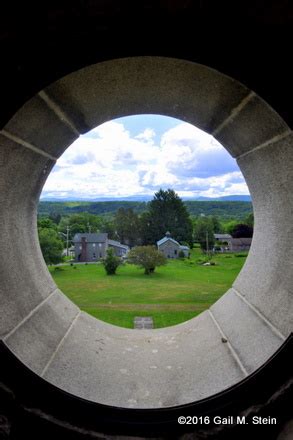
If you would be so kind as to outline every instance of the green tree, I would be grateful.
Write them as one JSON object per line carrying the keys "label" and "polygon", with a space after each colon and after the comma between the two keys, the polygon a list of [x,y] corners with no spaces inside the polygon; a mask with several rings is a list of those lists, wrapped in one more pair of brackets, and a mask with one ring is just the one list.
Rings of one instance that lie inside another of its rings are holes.
{"label": "green tree", "polygon": [[214,233],[214,224],[212,218],[208,217],[200,217],[197,221],[195,225],[194,232],[194,237],[195,241],[199,243],[202,250],[211,250],[213,247],[215,242]]}
{"label": "green tree", "polygon": [[253,229],[252,227],[245,224],[239,223],[241,224],[236,224],[231,233],[232,237],[235,238],[251,238],[253,235]]}
{"label": "green tree", "polygon": [[140,224],[138,216],[131,208],[126,209],[124,208],[119,208],[115,215],[114,222],[119,241],[128,245],[132,247],[137,244],[138,244],[140,232]]}
{"label": "green tree", "polygon": [[39,234],[39,239],[40,245],[44,259],[47,264],[56,264],[62,261],[63,242],[59,237],[57,231],[51,228],[39,228],[38,232]]}
{"label": "green tree", "polygon": [[254,215],[255,214],[251,213],[245,218],[244,222],[245,224],[253,228],[254,226]]}
{"label": "green tree", "polygon": [[38,229],[44,229],[44,228],[48,229],[52,229],[56,231],[57,231],[57,225],[53,222],[51,218],[47,217],[39,217],[37,223]]}
{"label": "green tree", "polygon": [[103,264],[106,271],[107,275],[113,275],[115,274],[118,267],[121,263],[121,261],[119,257],[115,256],[114,251],[111,247],[107,250],[107,254],[103,261]]}
{"label": "green tree", "polygon": [[106,233],[108,234],[108,238],[110,239],[117,240],[119,239],[117,233],[116,228],[114,223],[114,219],[108,216],[106,217],[102,216],[104,217],[101,217],[101,224],[99,230],[99,232]]}
{"label": "green tree", "polygon": [[57,213],[53,211],[54,212],[50,212],[49,217],[57,226],[60,222],[62,217],[60,213]]}
{"label": "green tree", "polygon": [[230,221],[225,223],[224,228],[225,233],[229,233],[228,234],[232,235],[232,233],[235,227],[238,223],[236,220],[232,220]]}
{"label": "green tree", "polygon": [[70,238],[72,239],[76,233],[80,233],[91,232],[96,233],[100,228],[102,224],[101,218],[99,216],[85,212],[84,213],[72,214],[68,216],[62,218],[59,224],[58,230],[65,234],[68,226],[70,229]]}
{"label": "green tree", "polygon": [[221,233],[223,232],[223,228],[220,222],[218,217],[217,216],[213,216],[212,215],[211,220],[213,224],[213,227],[214,233]]}
{"label": "green tree", "polygon": [[167,261],[166,257],[159,251],[157,250],[155,246],[148,245],[146,246],[138,246],[131,249],[129,253],[127,258],[128,262],[137,265],[145,270],[144,273],[148,275],[154,272],[156,267],[159,266],[165,265]]}
{"label": "green tree", "polygon": [[180,242],[184,241],[189,243],[192,247],[192,223],[187,210],[183,202],[177,194],[172,189],[164,190],[160,189],[154,196],[153,200],[148,204],[148,212],[142,215],[141,219],[143,235],[143,242],[146,244],[154,244],[163,237],[168,230],[174,239]]}

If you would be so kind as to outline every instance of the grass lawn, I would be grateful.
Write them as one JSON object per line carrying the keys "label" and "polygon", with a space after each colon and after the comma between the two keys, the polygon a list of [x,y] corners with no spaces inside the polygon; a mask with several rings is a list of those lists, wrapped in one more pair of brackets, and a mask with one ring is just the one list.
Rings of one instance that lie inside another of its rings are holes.
{"label": "grass lawn", "polygon": [[128,264],[119,267],[115,276],[107,276],[102,264],[78,264],[74,266],[66,266],[50,267],[50,271],[58,287],[75,303],[83,310],[101,320],[123,327],[133,328],[133,320],[135,316],[152,316],[155,328],[174,325],[192,318],[206,309],[230,288],[246,259],[232,254],[213,256],[216,266],[202,266],[197,264],[197,260],[201,257],[199,249],[194,249],[190,259],[183,260],[169,260],[167,265],[156,269],[155,273],[151,275],[144,275],[143,270]]}

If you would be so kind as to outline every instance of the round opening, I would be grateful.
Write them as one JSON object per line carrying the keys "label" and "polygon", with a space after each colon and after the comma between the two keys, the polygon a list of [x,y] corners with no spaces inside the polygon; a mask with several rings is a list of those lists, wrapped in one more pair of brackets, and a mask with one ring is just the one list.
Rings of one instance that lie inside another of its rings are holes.
{"label": "round opening", "polygon": [[[30,100],[9,122],[1,133],[1,155],[4,165],[1,175],[1,192],[3,239],[2,247],[5,258],[1,261],[3,317],[0,330],[5,343],[23,362],[46,380],[75,395],[97,402],[121,407],[154,408],[181,405],[207,397],[229,387],[254,371],[274,353],[291,331],[292,301],[292,252],[288,237],[292,236],[291,218],[292,204],[288,194],[292,189],[292,140],[290,131],[282,119],[261,99],[236,81],[206,67],[181,60],[155,57],[139,57],[109,61],[88,67],[59,80]],[[206,312],[188,322],[177,326],[143,332],[118,328],[97,320],[83,313],[60,293],[48,272],[40,251],[36,228],[37,205],[42,186],[56,159],[79,135],[110,119],[140,113],[152,113],[172,116],[191,123],[209,133],[222,143],[237,161],[248,185],[253,200],[255,219],[254,235],[250,252],[244,267],[230,290]]]}
{"label": "round opening", "polygon": [[[159,328],[177,324],[192,318],[208,308],[231,287],[244,263],[251,244],[253,213],[247,186],[235,160],[213,137],[190,124],[177,119],[159,115],[134,115],[107,122],[78,138],[57,161],[43,189],[38,211],[38,227],[41,247],[46,264],[57,264],[49,269],[58,287],[82,310],[106,322],[128,328]],[[105,261],[109,251],[115,255]]]}

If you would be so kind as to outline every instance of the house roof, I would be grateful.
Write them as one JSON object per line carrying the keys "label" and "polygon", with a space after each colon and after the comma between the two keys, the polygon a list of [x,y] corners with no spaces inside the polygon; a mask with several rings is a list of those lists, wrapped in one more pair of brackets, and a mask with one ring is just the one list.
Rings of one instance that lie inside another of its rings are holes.
{"label": "house roof", "polygon": [[189,247],[184,245],[181,245],[179,246],[181,250],[190,250],[190,248]]}
{"label": "house roof", "polygon": [[106,242],[108,238],[108,234],[106,233],[76,233],[73,239],[74,244],[75,243],[81,243],[83,237],[84,238],[85,238],[87,243],[104,243]]}
{"label": "house roof", "polygon": [[214,234],[215,239],[224,240],[230,239],[233,237],[229,234]]}
{"label": "house roof", "polygon": [[157,242],[157,246],[159,246],[166,242],[166,241],[170,241],[177,245],[178,246],[180,246],[178,242],[175,240],[169,237],[166,237],[165,235],[165,237],[158,241]]}
{"label": "house roof", "polygon": [[252,241],[252,238],[232,238],[232,241],[231,239],[232,244],[237,245],[235,244],[244,245],[250,245]]}
{"label": "house roof", "polygon": [[120,242],[114,240],[110,240],[109,238],[108,243],[111,246],[122,248],[126,250],[130,249],[129,248],[129,246],[121,244]]}

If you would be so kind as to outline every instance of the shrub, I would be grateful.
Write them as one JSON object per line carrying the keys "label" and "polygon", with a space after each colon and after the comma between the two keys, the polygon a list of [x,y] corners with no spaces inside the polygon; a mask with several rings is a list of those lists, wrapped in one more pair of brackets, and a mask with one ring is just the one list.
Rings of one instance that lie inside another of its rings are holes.
{"label": "shrub", "polygon": [[185,258],[185,255],[183,251],[181,249],[178,254],[178,257],[181,259]]}
{"label": "shrub", "polygon": [[54,269],[54,271],[64,271],[64,269],[62,267],[58,266],[57,265]]}
{"label": "shrub", "polygon": [[128,262],[129,262],[145,269],[145,274],[148,275],[152,274],[157,266],[165,265],[167,261],[166,257],[159,251],[153,246],[149,245],[147,246],[139,246],[135,247],[129,252],[128,257]]}
{"label": "shrub", "polygon": [[106,271],[107,275],[113,275],[115,274],[117,269],[121,262],[119,257],[115,256],[114,251],[111,247],[107,250],[107,254],[106,258],[103,259],[103,264]]}
{"label": "shrub", "polygon": [[59,264],[62,260],[63,243],[60,239],[57,232],[53,229],[45,228],[38,228],[39,239],[40,245],[44,259],[47,264]]}

